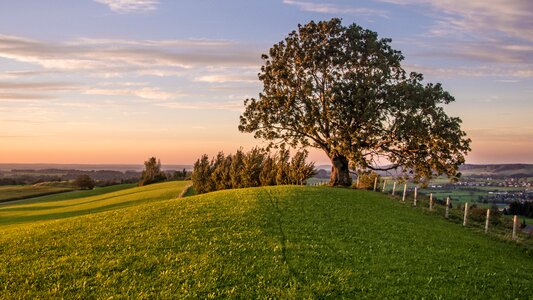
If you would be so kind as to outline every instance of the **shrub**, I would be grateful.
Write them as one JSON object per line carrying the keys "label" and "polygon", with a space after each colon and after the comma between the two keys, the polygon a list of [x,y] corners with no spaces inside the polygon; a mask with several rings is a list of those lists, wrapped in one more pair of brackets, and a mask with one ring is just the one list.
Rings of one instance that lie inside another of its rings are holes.
{"label": "shrub", "polygon": [[472,207],[473,208],[469,209],[469,216],[471,220],[479,222],[484,222],[486,218],[486,212],[487,210],[482,208]]}
{"label": "shrub", "polygon": [[89,190],[94,188],[95,184],[94,180],[88,175],[86,174],[80,174],[74,181],[74,185],[81,189],[82,190]]}
{"label": "shrub", "polygon": [[379,183],[380,179],[380,176],[375,172],[367,172],[365,173],[360,173],[358,179],[359,177],[359,183],[358,188],[362,189],[366,189],[370,190],[374,188],[374,183],[376,178],[377,178]]}

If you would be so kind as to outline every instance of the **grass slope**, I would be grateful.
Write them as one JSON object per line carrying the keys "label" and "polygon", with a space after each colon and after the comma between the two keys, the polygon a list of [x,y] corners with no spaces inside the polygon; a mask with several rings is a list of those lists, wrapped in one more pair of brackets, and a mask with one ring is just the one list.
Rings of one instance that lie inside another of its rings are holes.
{"label": "grass slope", "polygon": [[164,200],[177,197],[189,182],[170,182],[150,185],[142,187],[137,187],[133,184],[129,184],[112,186],[86,191],[82,191],[53,195],[26,200],[15,203],[11,203],[0,205],[0,225],[6,225],[58,219],[99,212],[148,202],[158,200]]}
{"label": "grass slope", "polygon": [[203,195],[144,204],[117,210],[38,224],[27,224],[0,231],[0,298],[135,298],[199,298],[232,297],[249,299],[260,298],[404,298],[525,299],[533,297],[533,259],[514,244],[495,241],[470,230],[403,205],[377,193],[321,187],[269,187],[216,192]]}

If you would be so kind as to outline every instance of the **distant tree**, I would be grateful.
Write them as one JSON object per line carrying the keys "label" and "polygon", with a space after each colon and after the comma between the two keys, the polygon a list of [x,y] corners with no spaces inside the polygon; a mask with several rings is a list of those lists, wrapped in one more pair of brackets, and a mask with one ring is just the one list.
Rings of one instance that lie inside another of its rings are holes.
{"label": "distant tree", "polygon": [[270,155],[266,155],[264,160],[262,168],[260,174],[260,185],[263,186],[271,186],[276,184],[276,175],[277,171],[274,158]]}
{"label": "distant tree", "polygon": [[208,157],[205,153],[202,157],[195,162],[192,175],[193,187],[196,192],[200,194],[212,191],[211,186],[212,188],[211,179],[211,165]]}
{"label": "distant tree", "polygon": [[289,168],[289,182],[292,184],[302,185],[306,184],[306,180],[316,174],[316,171],[314,167],[314,163],[307,163],[306,160],[308,156],[308,151],[304,150],[303,151],[299,151],[292,157]]}
{"label": "distant tree", "polygon": [[[458,167],[465,162],[464,157],[469,150],[470,141],[460,127],[461,119],[454,117],[449,117],[442,107],[455,99],[438,84],[423,84],[423,75],[418,73],[407,74],[401,66],[403,55],[390,46],[391,39],[379,39],[377,33],[353,24],[347,27],[343,26],[340,19],[313,23],[298,26],[298,30],[290,32],[285,40],[275,44],[268,53],[262,55],[264,62],[259,77],[264,86],[257,99],[245,99],[245,110],[240,118],[239,131],[254,133],[255,137],[271,141],[271,147],[281,142],[294,146],[311,146],[323,150],[332,162],[330,185],[351,186],[350,168],[356,170],[384,170],[399,169],[407,174],[412,173],[416,180],[426,180],[440,174],[445,174],[453,179],[459,176]],[[387,161],[391,164],[385,167],[377,165],[379,161]]]}
{"label": "distant tree", "polygon": [[290,158],[290,154],[289,150],[282,146],[279,150],[276,157],[276,170],[277,168],[276,177],[276,185],[282,185],[289,184],[289,170],[290,164],[289,160]]}
{"label": "distant tree", "polygon": [[533,202],[528,201],[524,202],[514,201],[513,202],[509,204],[509,208],[507,211],[508,214],[513,215],[522,215],[530,218],[533,217]]}
{"label": "distant tree", "polygon": [[176,171],[172,174],[172,178],[175,180],[186,180],[188,175],[188,173],[185,168],[181,171]]}
{"label": "distant tree", "polygon": [[253,187],[260,186],[260,176],[262,169],[263,165],[263,161],[265,157],[264,151],[258,148],[253,148],[251,151],[244,155],[243,164],[243,169],[241,170],[242,182],[245,187]]}
{"label": "distant tree", "polygon": [[163,181],[166,179],[165,173],[161,171],[161,164],[160,160],[156,159],[155,157],[151,157],[149,160],[144,162],[145,169],[143,170],[139,184],[141,186]]}
{"label": "distant tree", "polygon": [[222,179],[224,183],[224,189],[231,189],[232,187],[231,167],[232,166],[233,158],[233,154],[228,154],[225,159],[222,167],[223,169],[223,174]]}
{"label": "distant tree", "polygon": [[238,149],[233,157],[231,164],[230,169],[231,184],[232,188],[239,188],[244,187],[243,181],[242,178],[242,171],[244,167],[244,156],[245,156],[242,150],[243,149]]}
{"label": "distant tree", "polygon": [[214,160],[211,164],[211,172],[210,176],[211,178],[210,182],[212,190],[219,190],[227,188],[225,180],[226,176],[226,158],[223,152],[219,152]]}
{"label": "distant tree", "polygon": [[85,174],[81,174],[75,179],[74,184],[76,186],[82,190],[89,190],[94,188],[95,184],[95,182],[89,175]]}
{"label": "distant tree", "polygon": [[232,155],[224,156],[224,152],[219,152],[217,156],[212,164],[211,169],[212,169],[211,174],[212,187],[216,190],[228,189],[231,188],[231,171]]}

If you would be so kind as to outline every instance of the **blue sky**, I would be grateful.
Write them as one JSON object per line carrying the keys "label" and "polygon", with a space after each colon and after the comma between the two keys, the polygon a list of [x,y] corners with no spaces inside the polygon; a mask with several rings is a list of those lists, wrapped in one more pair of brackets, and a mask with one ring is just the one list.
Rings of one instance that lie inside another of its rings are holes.
{"label": "blue sky", "polygon": [[[138,163],[153,155],[168,163],[191,163],[203,153],[213,154],[220,150],[233,153],[240,145],[247,149],[261,142],[236,130],[245,98],[257,96],[262,88],[257,76],[261,63],[260,56],[300,24],[340,17],[345,25],[355,23],[393,39],[392,46],[404,53],[404,68],[423,73],[428,82],[440,82],[457,100],[446,109],[450,115],[462,117],[464,128],[473,141],[473,150],[466,160],[471,163],[533,163],[533,1],[476,0],[468,1],[450,0],[312,1],[302,0],[234,1],[97,0],[57,1],[1,1],[0,6],[0,162],[113,163]],[[317,150],[310,156],[319,163],[327,163],[327,158]]]}

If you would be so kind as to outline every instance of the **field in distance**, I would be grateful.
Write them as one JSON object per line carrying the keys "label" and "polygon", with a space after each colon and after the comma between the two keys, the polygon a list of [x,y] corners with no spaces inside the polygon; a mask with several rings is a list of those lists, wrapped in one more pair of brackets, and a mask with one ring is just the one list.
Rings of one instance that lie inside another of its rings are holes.
{"label": "field in distance", "polygon": [[42,196],[72,191],[74,188],[69,186],[47,185],[41,185],[37,184],[35,185],[16,185],[0,186],[0,203],[10,201]]}
{"label": "field in distance", "polygon": [[[170,200],[148,201],[119,209],[47,222],[29,223],[0,227],[0,297],[5,298],[192,298],[234,297],[239,298],[463,298],[469,299],[506,298],[527,299],[533,297],[533,258],[524,249],[513,243],[495,240],[477,232],[392,200],[388,196],[367,191],[321,187],[305,187],[285,186],[230,190],[183,198],[175,199],[178,188],[171,189],[169,182],[135,189],[156,194],[158,189],[170,189],[165,195]],[[117,201],[129,195],[117,196]]]}
{"label": "field in distance", "polygon": [[8,203],[0,204],[0,225],[7,225],[65,218],[81,215],[94,213],[154,201],[165,200],[178,197],[181,192],[189,183],[184,181],[172,181],[166,183],[151,185],[143,187],[138,187],[134,184],[125,184],[74,192],[52,195],[19,201],[15,203]]}

